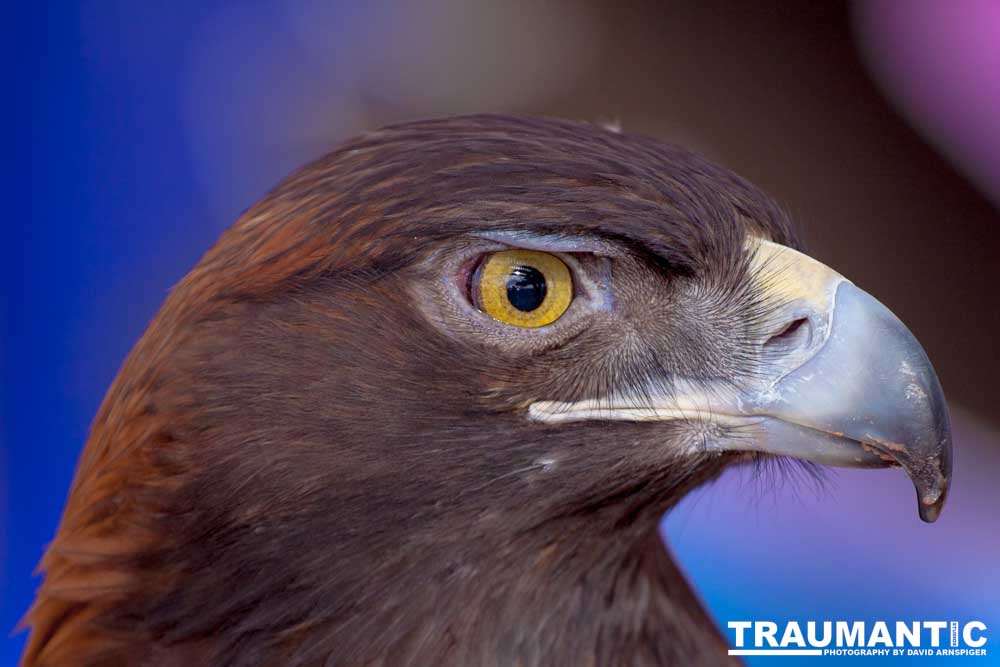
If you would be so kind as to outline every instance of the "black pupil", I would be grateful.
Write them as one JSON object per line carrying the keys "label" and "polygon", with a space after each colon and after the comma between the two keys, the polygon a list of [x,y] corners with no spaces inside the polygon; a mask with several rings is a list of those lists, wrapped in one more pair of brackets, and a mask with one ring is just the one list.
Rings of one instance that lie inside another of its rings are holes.
{"label": "black pupil", "polygon": [[508,300],[517,309],[524,312],[529,312],[538,308],[543,302],[546,296],[547,288],[545,277],[539,270],[529,266],[517,266],[511,273],[506,284]]}

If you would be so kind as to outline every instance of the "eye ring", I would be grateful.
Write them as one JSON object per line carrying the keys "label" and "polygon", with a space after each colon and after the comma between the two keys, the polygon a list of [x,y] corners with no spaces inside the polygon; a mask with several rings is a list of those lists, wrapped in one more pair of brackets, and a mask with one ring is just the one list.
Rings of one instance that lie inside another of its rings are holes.
{"label": "eye ring", "polygon": [[471,278],[470,295],[476,308],[498,321],[522,328],[537,328],[553,323],[563,315],[573,300],[574,290],[572,275],[565,263],[558,257],[550,253],[524,249],[511,249],[490,254],[483,258]]}

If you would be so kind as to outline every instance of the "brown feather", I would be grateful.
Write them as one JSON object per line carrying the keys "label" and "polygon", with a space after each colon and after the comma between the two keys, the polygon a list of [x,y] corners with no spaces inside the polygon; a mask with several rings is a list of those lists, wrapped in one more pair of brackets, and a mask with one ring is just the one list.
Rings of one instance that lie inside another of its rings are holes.
{"label": "brown feather", "polygon": [[[74,665],[574,664],[717,664],[725,659],[723,640],[659,541],[656,520],[689,490],[718,474],[729,459],[670,455],[669,434],[637,424],[584,424],[567,433],[528,423],[519,410],[532,398],[581,397],[605,383],[644,372],[633,357],[612,356],[600,326],[579,335],[568,348],[520,355],[442,333],[414,303],[413,284],[426,279],[428,254],[468,232],[516,229],[598,235],[635,252],[633,275],[643,280],[705,280],[716,286],[739,283],[743,237],[751,230],[794,246],[795,238],[782,212],[745,181],[681,149],[580,123],[505,116],[475,116],[395,126],[357,138],[294,175],[244,215],[177,286],[121,368],[94,421],[57,535],[40,565],[46,577],[25,622],[32,628],[23,667]],[[673,339],[689,363],[723,364],[737,344],[718,334],[715,352],[681,339],[676,330],[658,332]],[[567,462],[552,479],[531,467],[541,452],[567,452]],[[674,299],[653,307],[683,319]]]}

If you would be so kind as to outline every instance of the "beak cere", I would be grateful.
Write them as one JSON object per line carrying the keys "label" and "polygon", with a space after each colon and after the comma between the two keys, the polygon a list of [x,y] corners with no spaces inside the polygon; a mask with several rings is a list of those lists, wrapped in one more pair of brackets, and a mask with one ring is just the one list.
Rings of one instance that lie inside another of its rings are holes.
{"label": "beak cere", "polygon": [[[915,484],[921,519],[935,521],[945,501],[951,474],[951,438],[950,423],[942,389],[926,353],[904,324],[877,300],[838,275],[829,309],[829,322],[820,345],[804,362],[778,377],[763,390],[749,395],[742,412],[764,416],[760,431],[774,452],[802,456],[794,451],[795,438],[787,430],[803,429],[836,439],[848,439],[860,444],[861,453],[843,447],[815,459],[833,465],[878,465],[872,457],[903,467]],[[776,441],[788,441],[792,451],[784,452]],[[816,262],[798,253],[801,262]],[[781,369],[781,360],[773,361]],[[796,252],[784,249],[777,252]]]}
{"label": "beak cere", "polygon": [[753,277],[761,299],[768,304],[770,326],[756,343],[760,368],[752,380],[733,390],[732,383],[719,382],[717,387],[676,378],[670,395],[650,395],[648,389],[621,388],[618,395],[570,403],[543,401],[530,405],[529,416],[538,421],[563,422],[589,419],[642,421],[687,420],[711,421],[739,432],[737,437],[723,437],[702,446],[725,451],[756,451],[795,457],[835,466],[867,467],[902,466],[915,485],[921,519],[930,523],[940,516],[951,478],[951,429],[943,392],[927,355],[906,326],[878,301],[823,264],[799,252],[771,242],[753,239],[749,249],[753,254]]}

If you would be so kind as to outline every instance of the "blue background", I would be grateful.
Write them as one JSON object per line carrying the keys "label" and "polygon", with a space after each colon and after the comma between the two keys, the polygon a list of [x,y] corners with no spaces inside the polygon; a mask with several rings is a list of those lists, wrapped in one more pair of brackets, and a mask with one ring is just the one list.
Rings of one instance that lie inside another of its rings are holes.
{"label": "blue background", "polygon": [[[51,4],[45,12],[23,12],[12,37],[18,68],[7,106],[13,113],[14,158],[8,158],[4,241],[2,445],[0,455],[0,623],[4,636],[11,632],[29,604],[38,581],[29,576],[54,532],[89,424],[118,367],[171,286],[196,260],[224,226],[210,223],[199,188],[192,177],[191,158],[183,140],[177,104],[176,46],[188,25],[202,18],[194,5],[170,17],[177,22],[146,33],[142,51],[122,57],[142,59],[141,68],[102,62],[84,33],[85,21],[73,3],[61,7]],[[0,664],[14,664],[24,638],[23,633],[0,646]],[[133,30],[136,16],[119,15],[103,28],[113,32]]]}

